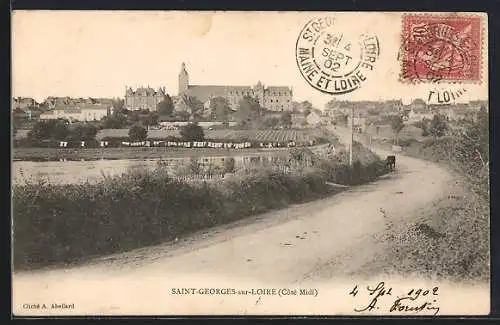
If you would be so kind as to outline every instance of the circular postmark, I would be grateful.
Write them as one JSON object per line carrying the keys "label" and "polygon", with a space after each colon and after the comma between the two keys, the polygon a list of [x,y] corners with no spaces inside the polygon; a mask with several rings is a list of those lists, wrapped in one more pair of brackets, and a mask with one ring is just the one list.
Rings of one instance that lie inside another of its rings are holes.
{"label": "circular postmark", "polygon": [[299,35],[296,45],[296,59],[297,65],[304,79],[314,88],[322,92],[330,94],[346,94],[359,89],[366,80],[368,75],[374,68],[380,53],[379,41],[376,36],[365,33],[353,37],[351,33],[342,32],[337,26],[333,17],[323,17],[310,20],[303,28]]}

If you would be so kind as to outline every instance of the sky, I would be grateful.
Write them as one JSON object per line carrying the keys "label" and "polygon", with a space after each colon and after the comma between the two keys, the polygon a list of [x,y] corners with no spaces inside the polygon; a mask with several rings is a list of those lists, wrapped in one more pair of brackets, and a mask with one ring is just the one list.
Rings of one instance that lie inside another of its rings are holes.
{"label": "sky", "polygon": [[[245,12],[233,12],[129,11],[14,11],[12,19],[12,89],[14,97],[21,96],[32,97],[40,101],[49,96],[94,97],[124,97],[125,87],[151,86],[156,89],[164,85],[169,94],[176,95],[178,91],[178,75],[181,63],[185,61],[191,84],[226,85],[255,85],[259,80],[265,85],[286,86],[293,87],[295,101],[310,100],[316,108],[323,108],[325,103],[334,98],[338,100],[373,100],[402,99],[405,104],[416,98],[426,98],[430,90],[437,90],[435,85],[407,85],[397,80],[402,65],[396,60],[401,38],[402,13]],[[369,32],[379,37],[380,55],[362,87],[346,95],[323,94],[309,85],[299,72],[295,56],[296,41],[304,25],[311,19],[321,16],[334,16],[337,28],[354,39],[363,32]],[[487,99],[488,80],[484,75],[487,70],[487,48],[483,45],[483,82],[479,85],[442,85],[439,91],[468,89],[462,100]],[[486,34],[482,43],[487,44]]]}

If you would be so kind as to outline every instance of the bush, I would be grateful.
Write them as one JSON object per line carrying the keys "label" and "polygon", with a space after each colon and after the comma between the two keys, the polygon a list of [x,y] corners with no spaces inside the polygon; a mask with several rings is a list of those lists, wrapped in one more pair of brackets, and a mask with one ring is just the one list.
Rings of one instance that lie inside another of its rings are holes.
{"label": "bush", "polygon": [[235,170],[235,162],[234,158],[227,158],[224,162],[224,169],[225,173],[233,173]]}
{"label": "bush", "polygon": [[182,127],[180,131],[180,134],[183,140],[186,141],[190,142],[195,141],[203,141],[205,137],[204,134],[203,128],[197,124],[193,123],[191,123],[187,125]]}
{"label": "bush", "polygon": [[130,128],[128,133],[130,141],[142,141],[146,140],[147,136],[147,131],[145,128],[141,126],[135,125]]}

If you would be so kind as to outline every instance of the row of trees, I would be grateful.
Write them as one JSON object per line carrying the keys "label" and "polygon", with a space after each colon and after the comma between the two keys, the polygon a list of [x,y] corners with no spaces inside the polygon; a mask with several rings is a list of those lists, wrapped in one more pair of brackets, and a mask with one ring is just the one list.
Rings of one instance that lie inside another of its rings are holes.
{"label": "row of trees", "polygon": [[[88,141],[95,140],[98,132],[99,128],[92,124],[86,123],[70,124],[67,120],[60,119],[56,120],[39,121],[35,124],[30,132],[28,132],[28,138],[32,140],[39,141],[49,140],[52,141]],[[181,128],[180,133],[181,136],[184,141],[203,141],[205,137],[203,129],[195,123],[191,123]],[[140,125],[133,125],[129,130],[129,139],[132,141],[143,141],[147,139],[148,132],[146,128]]]}
{"label": "row of trees", "polygon": [[32,130],[28,132],[28,138],[34,140],[41,141],[46,140],[67,141],[65,140],[74,141],[87,141],[95,139],[96,135],[99,130],[95,125],[88,123],[81,123],[70,125],[68,120],[58,119],[54,120],[40,121],[34,124]]}

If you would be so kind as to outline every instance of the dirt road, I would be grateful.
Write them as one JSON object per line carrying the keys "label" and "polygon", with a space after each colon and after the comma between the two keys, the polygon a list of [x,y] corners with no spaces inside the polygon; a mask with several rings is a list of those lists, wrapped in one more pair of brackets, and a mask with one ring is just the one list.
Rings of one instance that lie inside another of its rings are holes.
{"label": "dirt road", "polygon": [[[240,314],[321,314],[352,313],[352,304],[346,294],[354,282],[344,280],[355,277],[356,269],[372,259],[377,246],[372,244],[373,235],[384,231],[388,222],[406,222],[421,207],[431,202],[445,191],[451,175],[436,165],[408,157],[398,156],[396,172],[374,183],[350,189],[333,197],[266,214],[228,226],[206,231],[175,243],[151,247],[101,259],[85,266],[62,270],[50,270],[16,274],[13,279],[13,311],[27,315],[46,314],[191,314],[235,313]],[[305,295],[297,296],[290,306],[290,300],[263,292],[244,295],[178,295],[182,290],[176,291],[171,288],[232,288],[236,290],[254,288],[295,288],[300,287],[318,289],[320,299]],[[74,304],[74,309],[50,309],[50,303]],[[47,303],[47,309],[40,308],[28,309],[22,304],[38,304]],[[461,293],[454,293],[454,298],[458,298]],[[345,131],[340,138],[345,141]],[[378,151],[382,156],[387,153]]]}

